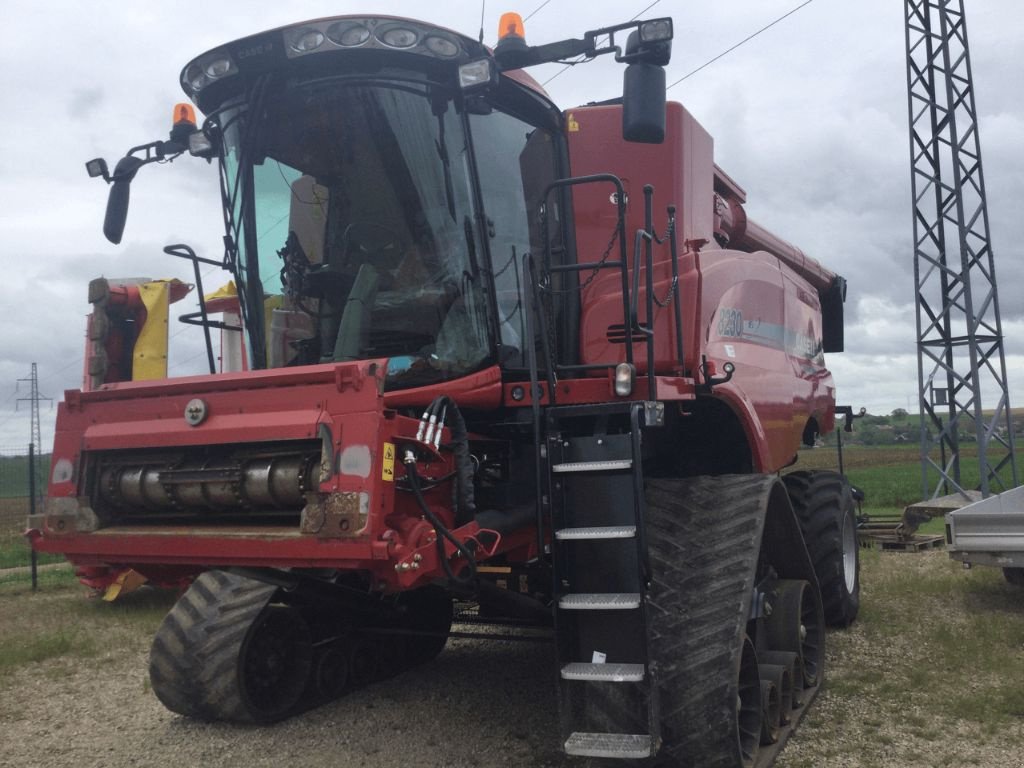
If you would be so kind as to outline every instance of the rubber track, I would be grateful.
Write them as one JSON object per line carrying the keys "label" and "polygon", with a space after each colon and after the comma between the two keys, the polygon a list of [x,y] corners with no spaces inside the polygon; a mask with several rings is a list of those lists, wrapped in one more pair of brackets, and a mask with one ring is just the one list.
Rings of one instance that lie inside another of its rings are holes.
{"label": "rubber track", "polygon": [[242,702],[239,685],[238,660],[241,647],[249,628],[273,597],[277,587],[226,572],[214,570],[202,573],[168,613],[155,635],[150,654],[150,680],[155,694],[167,708],[177,713],[197,719],[252,722],[253,718]]}
{"label": "rubber track", "polygon": [[842,475],[829,471],[795,471],[784,476],[783,480],[799,522],[821,589],[825,620],[831,627],[847,627],[855,620],[859,605],[859,584],[852,595],[846,591],[843,557],[842,504],[847,504],[852,515],[852,500],[847,484]]}
{"label": "rubber track", "polygon": [[646,485],[646,532],[653,577],[648,604],[651,650],[659,692],[663,747],[657,765],[702,768],[738,768],[742,765],[735,730],[737,684],[736,673],[743,644],[769,492],[777,479],[771,476],[741,475],[672,480],[649,480]]}

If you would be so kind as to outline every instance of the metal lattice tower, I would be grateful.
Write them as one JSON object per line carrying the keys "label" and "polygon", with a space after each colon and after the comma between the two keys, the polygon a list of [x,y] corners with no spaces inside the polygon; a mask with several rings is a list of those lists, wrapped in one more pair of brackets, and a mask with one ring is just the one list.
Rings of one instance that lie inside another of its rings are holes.
{"label": "metal lattice tower", "polygon": [[[908,91],[914,225],[916,303],[923,497],[963,491],[974,482],[968,472],[962,475],[961,442],[977,441],[980,491],[985,495],[1017,485],[1012,426],[994,263],[991,246],[963,0],[905,0]],[[983,412],[983,398],[990,410]]]}
{"label": "metal lattice tower", "polygon": [[[31,366],[31,373],[29,379],[18,379],[18,383],[25,382],[29,383],[31,393],[26,397],[18,398],[18,405],[22,402],[30,402],[31,445],[33,445],[36,477],[40,477],[39,472],[40,457],[42,452],[39,406],[41,400],[49,400],[52,404],[52,398],[40,395],[38,384],[37,364],[33,362]],[[46,484],[39,484],[40,490]]]}

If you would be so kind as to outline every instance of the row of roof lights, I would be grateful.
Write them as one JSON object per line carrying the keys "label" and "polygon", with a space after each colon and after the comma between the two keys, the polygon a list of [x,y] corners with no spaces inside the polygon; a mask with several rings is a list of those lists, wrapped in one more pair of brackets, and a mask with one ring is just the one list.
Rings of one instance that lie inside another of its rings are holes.
{"label": "row of roof lights", "polygon": [[[327,49],[350,49],[362,47],[382,47],[395,50],[408,50],[418,46],[430,54],[443,59],[455,59],[463,52],[460,44],[452,37],[430,30],[418,29],[411,25],[391,23],[378,25],[356,20],[340,20],[320,28],[308,25],[284,31],[286,52],[289,59]],[[222,50],[200,58],[187,68],[182,81],[195,94],[215,81],[238,72],[238,68],[228,53]]]}
{"label": "row of roof lights", "polygon": [[210,83],[227,75],[235,73],[237,70],[231,58],[225,53],[219,53],[196,62],[189,66],[183,78],[188,87],[195,93],[199,91]]}
{"label": "row of roof lights", "polygon": [[354,48],[376,43],[392,49],[406,50],[421,44],[433,54],[442,58],[456,58],[460,52],[460,47],[454,40],[442,35],[424,32],[406,25],[381,25],[373,30],[362,22],[340,21],[332,24],[324,30],[313,27],[307,27],[287,31],[289,56],[302,55],[319,49],[327,42],[342,48]]}

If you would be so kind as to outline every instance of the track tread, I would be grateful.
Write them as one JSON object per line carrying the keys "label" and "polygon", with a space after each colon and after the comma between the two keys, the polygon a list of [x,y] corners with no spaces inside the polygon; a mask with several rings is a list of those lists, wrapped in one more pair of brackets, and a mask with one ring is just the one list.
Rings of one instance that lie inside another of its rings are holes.
{"label": "track tread", "polygon": [[166,616],[155,636],[150,654],[150,678],[154,693],[167,708],[182,715],[204,720],[225,720],[250,723],[255,719],[242,702],[238,670],[238,658],[249,629],[277,591],[275,586],[221,571],[207,571],[199,576]]}
{"label": "track tread", "polygon": [[692,478],[684,480],[648,480],[647,485],[647,538],[654,577],[649,597],[652,658],[658,660],[657,674],[662,723],[663,751],[678,767],[733,768],[742,765],[735,734],[736,670],[742,650],[767,497],[774,477],[742,475]]}
{"label": "track tread", "polygon": [[848,482],[837,472],[821,470],[799,470],[784,475],[783,480],[799,522],[820,585],[826,623],[830,626],[841,628],[849,626],[855,619],[859,608],[859,563],[852,593],[846,589],[843,555],[843,514],[854,515],[853,502]]}

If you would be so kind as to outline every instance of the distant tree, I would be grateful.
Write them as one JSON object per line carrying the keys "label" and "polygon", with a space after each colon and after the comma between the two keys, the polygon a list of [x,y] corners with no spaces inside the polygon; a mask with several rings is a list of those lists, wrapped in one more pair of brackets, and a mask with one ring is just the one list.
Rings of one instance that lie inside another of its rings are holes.
{"label": "distant tree", "polygon": [[909,414],[907,410],[902,408],[896,408],[890,414],[892,419],[902,422],[907,420]]}

